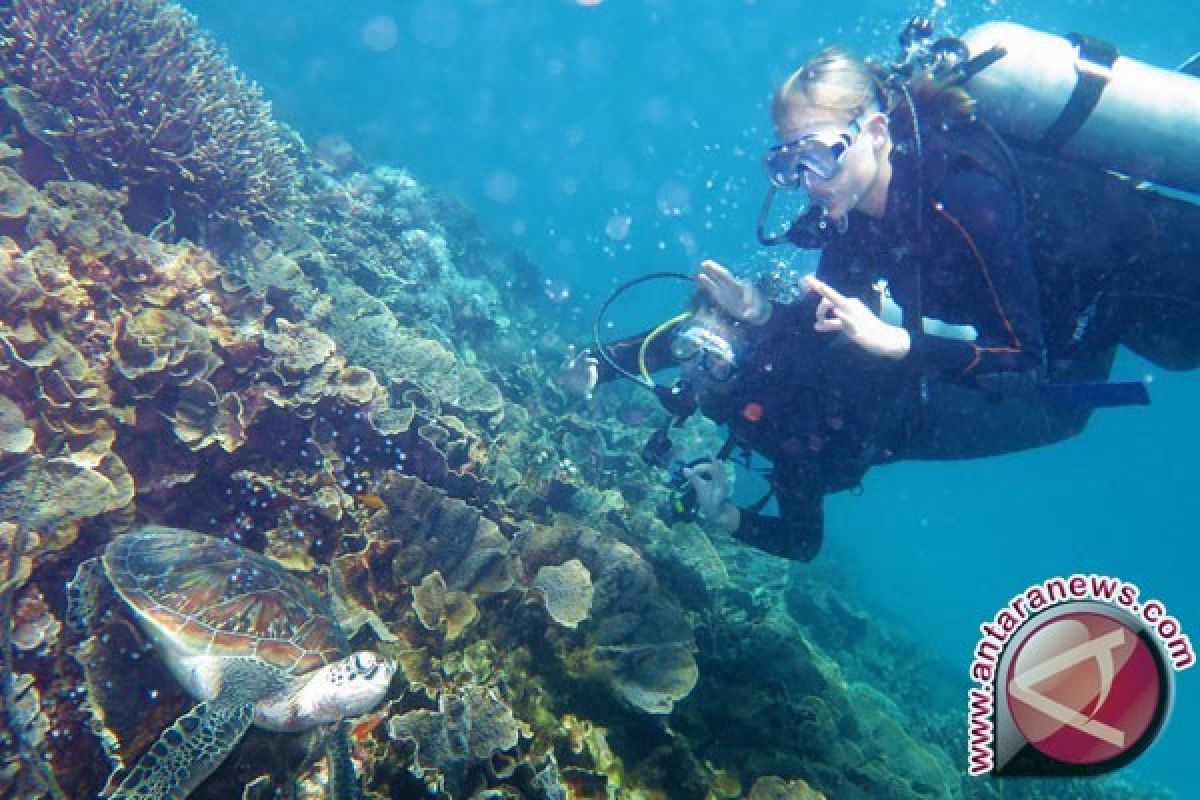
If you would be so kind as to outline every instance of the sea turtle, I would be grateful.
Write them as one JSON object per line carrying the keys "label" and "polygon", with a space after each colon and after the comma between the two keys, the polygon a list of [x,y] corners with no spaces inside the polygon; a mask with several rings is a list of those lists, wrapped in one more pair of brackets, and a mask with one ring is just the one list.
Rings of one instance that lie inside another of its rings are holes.
{"label": "sea turtle", "polygon": [[330,768],[330,795],[338,800],[362,796],[350,759],[343,719],[368,712],[383,700],[395,671],[394,661],[367,650],[347,655],[347,643],[327,605],[301,581],[268,558],[226,540],[188,530],[145,525],[116,537],[89,569],[83,569],[72,585],[73,614],[95,596],[97,573],[105,575],[156,647],[174,676],[199,702],[162,733],[113,793],[112,800],[183,799],[222,763],[252,724],[274,731],[299,731],[328,723],[337,727],[326,739]]}

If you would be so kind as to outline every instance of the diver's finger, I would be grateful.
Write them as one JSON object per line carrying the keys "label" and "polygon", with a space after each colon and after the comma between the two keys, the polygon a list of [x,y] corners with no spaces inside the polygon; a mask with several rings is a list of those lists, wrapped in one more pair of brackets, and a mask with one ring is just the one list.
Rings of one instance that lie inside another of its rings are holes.
{"label": "diver's finger", "polygon": [[709,296],[715,300],[719,288],[716,283],[709,275],[702,273],[697,276],[697,282],[701,289],[706,292]]}
{"label": "diver's finger", "polygon": [[726,281],[732,279],[732,273],[717,261],[710,259],[706,259],[701,262],[702,274],[710,276],[715,279]]}
{"label": "diver's finger", "polygon": [[835,313],[835,316],[818,319],[814,325],[814,330],[821,332],[840,332],[844,330],[845,326],[843,319]]}
{"label": "diver's finger", "polygon": [[812,275],[808,275],[806,279],[807,284],[822,297],[837,305],[842,305],[847,302],[847,298],[838,291],[828,284]]}
{"label": "diver's finger", "polygon": [[832,303],[826,298],[822,297],[818,304],[815,315],[817,319],[823,319],[828,318],[833,307]]}

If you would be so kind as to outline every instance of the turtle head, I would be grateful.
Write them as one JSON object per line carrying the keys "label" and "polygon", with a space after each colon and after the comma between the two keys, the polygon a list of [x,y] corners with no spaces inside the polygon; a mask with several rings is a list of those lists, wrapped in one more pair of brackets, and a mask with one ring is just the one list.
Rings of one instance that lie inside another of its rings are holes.
{"label": "turtle head", "polygon": [[384,699],[396,670],[396,663],[391,659],[371,651],[358,651],[329,666],[332,692],[336,703],[340,708],[342,717],[354,717],[371,711]]}
{"label": "turtle head", "polygon": [[287,722],[280,724],[267,723],[266,727],[283,730],[298,730],[363,714],[372,710],[384,699],[396,669],[395,661],[370,651],[359,651],[310,673],[292,697],[286,710]]}

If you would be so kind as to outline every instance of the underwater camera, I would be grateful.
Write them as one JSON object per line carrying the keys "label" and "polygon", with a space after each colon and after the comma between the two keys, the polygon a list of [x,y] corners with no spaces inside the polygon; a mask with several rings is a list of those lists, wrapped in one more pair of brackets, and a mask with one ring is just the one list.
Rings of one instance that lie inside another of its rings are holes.
{"label": "underwater camera", "polygon": [[678,460],[672,461],[667,467],[669,478],[669,485],[672,490],[671,496],[659,506],[658,513],[661,519],[668,524],[694,521],[698,514],[698,503],[696,491],[685,475],[685,471],[707,461],[707,458],[698,458],[688,462]]}
{"label": "underwater camera", "polygon": [[669,435],[669,428],[677,421],[673,418],[654,432],[642,448],[642,460],[649,465],[666,470],[668,474],[668,485],[671,490],[670,497],[660,505],[657,511],[660,518],[668,524],[693,521],[697,515],[697,500],[695,490],[685,476],[683,471],[707,460],[702,457],[689,462],[671,458],[674,447]]}

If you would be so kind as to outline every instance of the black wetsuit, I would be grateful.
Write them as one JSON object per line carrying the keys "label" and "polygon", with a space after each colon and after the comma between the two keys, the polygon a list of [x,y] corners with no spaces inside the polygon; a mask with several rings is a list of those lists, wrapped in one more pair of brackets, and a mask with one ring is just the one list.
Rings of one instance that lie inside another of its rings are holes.
{"label": "black wetsuit", "polygon": [[[976,342],[916,335],[907,361],[912,368],[946,381],[971,382],[979,375],[1039,372],[1045,365],[1038,285],[1022,227],[1019,192],[973,158],[947,156],[936,172],[927,168],[922,182],[915,159],[898,148],[892,159],[893,169],[884,216],[876,219],[860,212],[850,212],[846,233],[833,235],[823,250],[816,275],[845,294],[857,295],[878,309],[874,286],[882,278],[898,306],[948,323],[973,325],[979,334]],[[943,156],[927,154],[925,163]]]}
{"label": "black wetsuit", "polygon": [[817,274],[840,291],[876,303],[874,284],[884,278],[895,302],[915,319],[920,316],[974,326],[979,335],[975,343],[917,334],[906,363],[915,371],[936,379],[986,388],[1044,378],[1050,370],[1070,372],[1069,361],[1120,343],[1166,369],[1189,369],[1200,363],[1200,207],[1136,187],[1132,182],[1095,170],[1004,146],[979,123],[964,121],[934,131],[922,130],[919,160],[916,137],[900,135],[891,157],[893,169],[884,216],[877,218],[851,211],[846,233],[826,236]]}
{"label": "black wetsuit", "polygon": [[[761,326],[741,324],[743,344],[736,372],[725,393],[705,392],[700,410],[715,422],[727,426],[735,444],[756,451],[773,463],[769,479],[780,512],[777,517],[743,507],[734,537],[764,551],[790,559],[808,561],[816,555],[823,538],[823,497],[827,494],[857,487],[870,466],[905,459],[957,459],[999,454],[1058,441],[1081,430],[1089,410],[1056,407],[1033,392],[996,397],[947,383],[932,383],[923,394],[914,375],[901,363],[879,359],[841,338],[812,330],[817,300],[811,296],[791,305],[774,304],[769,322]],[[652,372],[670,365],[669,336],[659,336],[646,351],[646,364]],[[610,354],[625,368],[634,371],[640,336],[609,345]],[[1097,359],[1086,378],[1104,379],[1111,359]],[[618,377],[602,360],[599,373],[601,383]]]}
{"label": "black wetsuit", "polygon": [[[982,127],[966,124],[950,131],[924,132],[921,164],[912,138],[899,137],[886,214],[878,220],[853,211],[847,232],[827,237],[817,273],[844,293],[853,294],[879,310],[875,281],[884,277],[914,336],[910,357],[898,362],[873,356],[837,337],[812,331],[816,299],[775,306],[764,326],[743,325],[748,345],[728,394],[705,397],[702,412],[730,429],[737,442],[770,458],[779,518],[744,509],[735,537],[772,554],[805,561],[817,554],[823,535],[823,495],[857,486],[870,466],[902,459],[961,459],[1001,454],[1060,441],[1081,431],[1090,415],[1090,407],[1065,405],[1040,390],[1048,382],[1105,381],[1119,343],[1167,369],[1192,368],[1200,362],[1200,208],[1137,187],[1103,172],[1022,153],[1008,154]],[[918,334],[912,321],[923,316],[975,327],[979,337],[972,343]],[[647,353],[651,369],[670,364],[663,336]],[[636,350],[627,343],[617,353],[628,357]]]}

